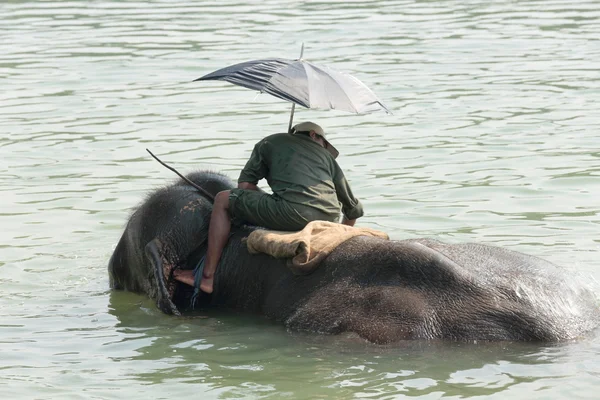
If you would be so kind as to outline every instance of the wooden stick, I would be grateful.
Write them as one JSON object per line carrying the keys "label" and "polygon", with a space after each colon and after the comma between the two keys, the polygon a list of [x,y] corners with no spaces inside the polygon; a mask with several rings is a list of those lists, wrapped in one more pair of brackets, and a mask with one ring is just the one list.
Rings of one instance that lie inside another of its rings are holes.
{"label": "wooden stick", "polygon": [[185,181],[189,184],[195,188],[201,193],[206,196],[211,200],[214,202],[214,196],[201,187],[196,184],[180,173],[174,168],[168,165],[162,161],[156,156],[148,149],[145,150],[156,160],[162,165],[175,173]]}

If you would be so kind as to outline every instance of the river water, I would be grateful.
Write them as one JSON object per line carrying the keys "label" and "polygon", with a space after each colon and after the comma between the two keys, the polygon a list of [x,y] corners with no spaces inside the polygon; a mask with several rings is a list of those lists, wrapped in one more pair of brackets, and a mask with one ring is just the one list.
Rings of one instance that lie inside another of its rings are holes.
{"label": "river water", "polygon": [[304,58],[354,74],[376,92],[394,114],[355,115],[332,111],[297,109],[296,121],[313,120],[324,125],[341,154],[339,161],[367,213],[359,224],[387,231],[394,239],[428,237],[452,243],[475,241],[522,251],[555,262],[596,288],[600,272],[600,146],[598,130],[600,95],[600,2],[592,0],[500,1],[233,1],[10,1],[0,3],[0,393],[4,399],[130,399],[198,397],[205,398],[495,398],[532,399],[597,398],[600,387],[600,338],[596,333],[575,342],[559,344],[409,342],[380,347],[349,336],[335,337],[293,333],[261,317],[221,312],[184,320],[163,315],[143,296],[109,291],[106,265],[130,212],[149,191],[174,180],[175,176],[148,156],[146,147],[183,172],[201,168],[223,171],[235,180],[257,139],[286,129],[291,104],[225,83],[190,81],[220,67],[256,58],[277,57],[297,58],[305,42]]}

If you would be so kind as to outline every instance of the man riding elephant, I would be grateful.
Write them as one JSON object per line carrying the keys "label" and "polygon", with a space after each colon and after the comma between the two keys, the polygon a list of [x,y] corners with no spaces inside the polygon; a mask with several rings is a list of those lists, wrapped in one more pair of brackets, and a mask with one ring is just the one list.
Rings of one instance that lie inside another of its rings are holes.
{"label": "man riding elephant", "polygon": [[575,280],[572,272],[541,259],[511,250],[476,243],[448,244],[425,238],[393,240],[358,235],[337,246],[310,274],[297,274],[288,266],[288,261],[262,253],[252,254],[248,247],[249,236],[262,229],[255,226],[233,224],[216,273],[212,295],[196,294],[195,288],[173,279],[173,270],[194,270],[206,252],[213,199],[218,192],[234,190],[235,184],[224,175],[210,171],[196,171],[181,180],[153,191],[133,211],[109,261],[108,268],[110,288],[145,294],[166,314],[177,315],[191,311],[191,304],[201,309],[216,307],[260,315],[281,323],[289,330],[331,334],[352,333],[373,343],[392,343],[408,339],[559,341],[576,339],[600,326],[600,313],[596,294],[587,283]]}
{"label": "man riding elephant", "polygon": [[[200,285],[200,289],[207,293],[212,293],[214,276],[223,249],[227,243],[231,228],[232,218],[270,229],[289,231],[301,230],[311,221],[321,220],[335,222],[339,222],[340,210],[343,214],[342,224],[354,226],[356,219],[364,215],[362,204],[355,198],[343,173],[335,159],[339,153],[327,140],[324,130],[316,124],[309,121],[295,125],[292,129],[291,134],[285,133],[274,134],[263,139],[256,144],[250,158],[239,176],[237,188],[219,192],[215,198],[208,233],[208,247]],[[192,270],[176,270],[173,275],[176,280],[194,286],[195,277]],[[273,193],[272,195],[259,190],[257,183],[265,177]]]}

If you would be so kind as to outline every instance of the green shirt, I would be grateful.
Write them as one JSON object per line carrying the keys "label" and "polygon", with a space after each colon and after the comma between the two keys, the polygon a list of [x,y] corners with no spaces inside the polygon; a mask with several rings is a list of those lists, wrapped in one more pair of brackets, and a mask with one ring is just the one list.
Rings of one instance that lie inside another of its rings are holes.
{"label": "green shirt", "polygon": [[333,221],[339,218],[340,208],[347,219],[355,219],[360,217],[364,214],[362,204],[354,196],[346,179],[341,169],[331,154],[319,144],[307,136],[284,133],[279,133],[264,138],[255,145],[251,156],[241,173],[237,183],[246,182],[257,184],[259,180],[266,178],[274,196],[277,196],[297,208],[314,210],[317,215],[322,213],[328,216],[328,220]]}

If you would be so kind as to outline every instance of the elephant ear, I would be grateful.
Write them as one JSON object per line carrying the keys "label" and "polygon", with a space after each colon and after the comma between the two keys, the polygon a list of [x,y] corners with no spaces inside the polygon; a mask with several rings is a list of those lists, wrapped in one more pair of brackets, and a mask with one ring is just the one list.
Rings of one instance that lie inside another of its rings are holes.
{"label": "elephant ear", "polygon": [[154,281],[154,285],[156,288],[156,303],[158,308],[166,314],[179,316],[182,315],[172,300],[176,286],[176,282],[173,277],[173,271],[176,265],[176,261],[173,257],[169,256],[169,251],[157,237],[145,245],[145,252],[146,256],[151,263]]}
{"label": "elephant ear", "polygon": [[422,258],[423,264],[426,265],[435,266],[435,268],[429,268],[428,271],[430,275],[444,282],[461,282],[462,284],[474,282],[473,276],[466,270],[446,255],[434,248],[429,246],[427,241],[414,240],[406,243],[407,247],[413,251],[414,251],[415,256]]}

